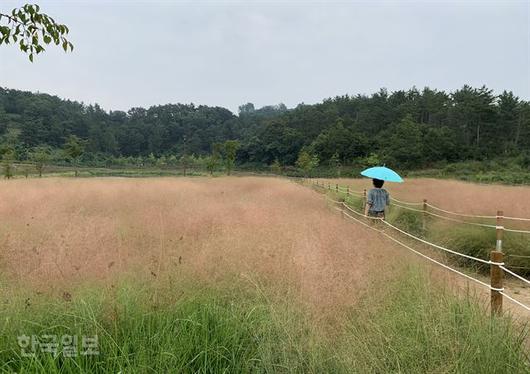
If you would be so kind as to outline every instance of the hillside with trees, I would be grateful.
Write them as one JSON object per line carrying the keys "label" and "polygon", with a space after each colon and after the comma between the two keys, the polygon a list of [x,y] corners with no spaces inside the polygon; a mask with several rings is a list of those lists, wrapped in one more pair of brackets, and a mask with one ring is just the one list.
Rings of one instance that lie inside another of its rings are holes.
{"label": "hillside with trees", "polygon": [[[229,152],[237,154],[236,164],[254,168],[295,166],[303,152],[323,166],[385,163],[412,170],[450,162],[512,158],[526,169],[530,162],[530,103],[506,91],[498,95],[486,87],[476,88],[466,86],[451,93],[430,89],[389,92],[383,89],[369,96],[338,96],[313,105],[301,104],[290,110],[283,104],[256,108],[250,103],[240,106],[237,116],[226,108],[189,104],[171,104],[107,112],[97,105],[87,105],[49,95],[0,88],[0,156],[22,161],[46,158],[50,162],[88,165],[143,164],[172,162],[189,162],[189,157],[215,157],[215,145],[237,140],[229,146]],[[77,142],[82,151],[74,157],[69,153],[75,146],[72,141]]]}

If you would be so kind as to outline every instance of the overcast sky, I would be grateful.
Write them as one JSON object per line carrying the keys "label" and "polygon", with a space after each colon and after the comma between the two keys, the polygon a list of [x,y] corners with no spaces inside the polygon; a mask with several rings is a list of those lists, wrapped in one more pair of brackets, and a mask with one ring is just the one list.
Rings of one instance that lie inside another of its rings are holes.
{"label": "overcast sky", "polygon": [[[235,112],[241,103],[251,102],[259,106],[283,102],[290,108],[301,102],[314,103],[328,97],[346,94],[371,94],[383,86],[391,90],[428,87],[452,91],[466,84],[477,86],[485,85],[499,93],[506,89],[525,99],[530,100],[530,1],[361,1],[338,2],[274,1],[63,1],[35,0],[43,11],[70,27],[70,38],[75,46],[74,52],[66,54],[52,46],[32,63],[14,46],[0,46],[0,86],[48,93],[87,103],[98,103],[107,110],[126,110],[132,107],[181,102],[224,106]],[[26,1],[1,0],[0,13],[19,6]]]}

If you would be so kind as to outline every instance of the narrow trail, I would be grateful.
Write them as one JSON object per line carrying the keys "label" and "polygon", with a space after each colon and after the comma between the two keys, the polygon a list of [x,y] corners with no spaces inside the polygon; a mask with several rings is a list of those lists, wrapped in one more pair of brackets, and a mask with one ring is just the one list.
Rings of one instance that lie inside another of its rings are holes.
{"label": "narrow trail", "polygon": [[[426,259],[422,259],[423,265],[430,268],[431,275],[438,279],[443,279],[450,287],[454,287],[455,291],[461,294],[471,295],[480,299],[486,308],[489,308],[490,289],[483,287],[479,284],[430,262]],[[415,242],[410,242],[409,238],[379,223],[377,229],[381,230],[396,239],[433,259],[434,259],[478,280],[483,283],[489,284],[490,280],[489,276],[475,272],[470,271],[469,269],[460,267],[448,260],[444,253],[432,248],[432,247]],[[509,294],[525,305],[530,305],[530,287],[523,282],[505,273],[504,287]],[[504,311],[522,321],[527,321],[530,316],[530,312],[504,297]],[[350,219],[351,224],[372,232],[376,232],[369,227],[374,227],[374,223],[359,216],[355,216]],[[338,210],[333,201],[328,199],[336,213]],[[404,251],[409,252],[405,255],[413,253],[403,246],[398,246]],[[395,245],[396,243],[388,238],[386,238],[390,244]],[[383,237],[383,234],[377,233]]]}

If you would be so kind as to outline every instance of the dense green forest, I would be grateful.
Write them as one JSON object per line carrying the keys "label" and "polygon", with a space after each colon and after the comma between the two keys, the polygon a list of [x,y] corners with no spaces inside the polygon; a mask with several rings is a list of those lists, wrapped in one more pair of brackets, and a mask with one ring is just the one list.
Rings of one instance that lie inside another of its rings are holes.
{"label": "dense green forest", "polygon": [[294,166],[301,153],[307,153],[320,165],[347,165],[384,163],[405,169],[420,169],[451,162],[511,158],[523,168],[528,168],[530,163],[530,103],[506,91],[498,95],[486,87],[476,88],[466,86],[451,93],[429,89],[388,92],[385,88],[371,95],[338,96],[313,105],[301,104],[291,110],[282,104],[257,108],[250,103],[241,106],[237,115],[224,108],[190,104],[170,104],[119,111],[105,111],[98,105],[87,105],[49,95],[0,88],[0,155],[21,161],[39,159],[43,153],[49,154],[49,162],[66,163],[76,159],[80,164],[104,166],[126,164],[138,165],[176,163],[186,158],[205,159],[217,150],[214,145],[237,139],[237,163],[241,166],[261,168],[269,165]]}

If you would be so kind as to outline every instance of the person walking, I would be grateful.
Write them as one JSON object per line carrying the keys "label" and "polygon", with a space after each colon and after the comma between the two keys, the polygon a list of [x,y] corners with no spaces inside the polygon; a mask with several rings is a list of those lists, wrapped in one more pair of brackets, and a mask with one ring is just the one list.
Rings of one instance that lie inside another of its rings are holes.
{"label": "person walking", "polygon": [[364,212],[366,216],[381,218],[385,219],[385,211],[386,207],[390,205],[390,197],[389,192],[382,188],[384,184],[383,180],[373,178],[373,184],[374,188],[370,189],[368,193]]}

